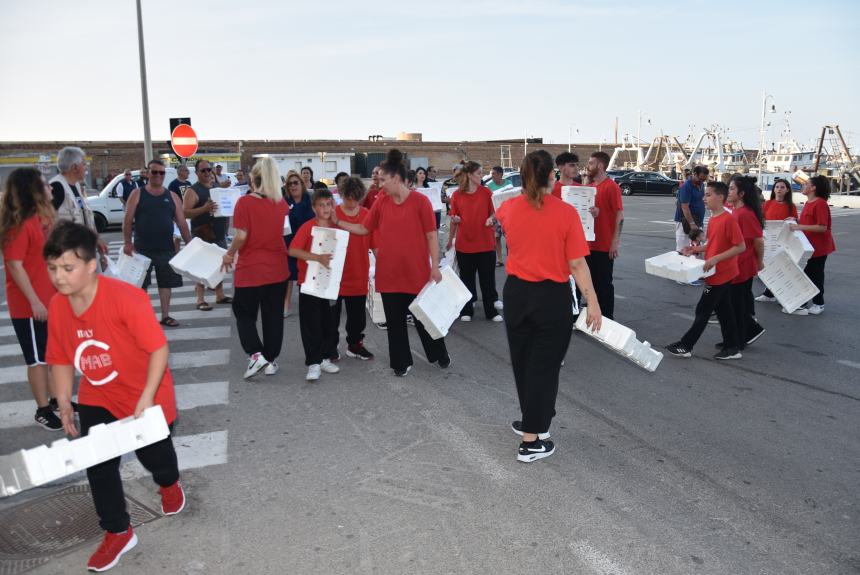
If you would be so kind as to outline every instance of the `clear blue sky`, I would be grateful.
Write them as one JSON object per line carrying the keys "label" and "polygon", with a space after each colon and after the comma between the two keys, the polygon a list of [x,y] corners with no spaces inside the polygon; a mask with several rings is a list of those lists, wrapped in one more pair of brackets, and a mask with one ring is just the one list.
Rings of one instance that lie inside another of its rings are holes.
{"label": "clear blue sky", "polygon": [[[559,143],[567,142],[569,125],[574,126],[574,141],[612,141],[616,115],[623,131],[634,133],[639,109],[652,121],[643,127],[643,140],[663,132],[684,139],[693,124],[696,132],[716,121],[749,148],[757,147],[763,89],[771,93],[777,109],[767,141],[778,140],[785,110],[790,110],[794,136],[807,145],[824,123],[838,123],[854,145],[860,145],[860,1],[657,1],[473,0],[395,1],[143,0],[143,6],[153,140],[168,139],[168,117],[190,115],[201,139],[365,138],[371,134],[395,135],[401,131],[422,132],[426,140],[481,140],[528,135]],[[4,0],[0,6],[0,140],[74,140],[143,139],[134,0]]]}

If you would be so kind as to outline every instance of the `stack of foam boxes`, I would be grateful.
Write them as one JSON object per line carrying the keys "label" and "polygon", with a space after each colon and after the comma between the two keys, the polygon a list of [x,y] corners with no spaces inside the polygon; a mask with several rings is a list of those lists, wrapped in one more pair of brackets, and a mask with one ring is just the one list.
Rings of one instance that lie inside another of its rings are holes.
{"label": "stack of foam boxes", "polygon": [[304,281],[301,286],[301,293],[329,300],[334,300],[338,298],[340,286],[349,238],[349,232],[340,229],[315,226],[311,230],[312,242],[311,252],[315,254],[332,254],[328,268],[315,261],[309,261]]}
{"label": "stack of foam boxes", "polygon": [[645,260],[647,274],[674,280],[683,283],[690,283],[701,278],[708,277],[714,274],[716,270],[712,268],[705,273],[703,269],[705,261],[692,256],[684,256],[674,251],[672,251]]}
{"label": "stack of foam boxes", "polygon": [[439,339],[445,336],[453,323],[459,316],[463,307],[471,298],[471,294],[454,271],[449,266],[441,267],[442,281],[437,283],[432,280],[422,289],[410,305],[409,310],[416,319],[420,321],[433,339]]}
{"label": "stack of foam boxes", "polygon": [[814,250],[803,232],[790,230],[790,222],[768,221],[765,227],[765,246],[764,269],[758,273],[758,277],[772,293],[785,310],[792,313],[819,293],[818,289],[806,275],[803,269]]}
{"label": "stack of foam boxes", "polygon": [[600,330],[594,332],[586,325],[587,313],[581,313],[576,322],[576,328],[586,334],[596,339],[614,351],[647,370],[651,372],[655,371],[663,358],[663,354],[653,349],[647,341],[641,342],[637,339],[634,331],[610,319],[603,317]]}
{"label": "stack of foam boxes", "polygon": [[139,418],[129,417],[107,424],[96,425],[90,428],[88,435],[74,440],[62,439],[53,442],[50,447],[44,445],[0,457],[0,496],[9,496],[30,488],[48,483],[162,440],[170,434],[161,406],[156,405],[145,410]]}
{"label": "stack of foam boxes", "polygon": [[222,271],[223,257],[227,251],[217,245],[206,242],[199,238],[195,238],[169,261],[171,268],[177,273],[197,283],[201,283],[213,289],[224,280],[224,275]]}

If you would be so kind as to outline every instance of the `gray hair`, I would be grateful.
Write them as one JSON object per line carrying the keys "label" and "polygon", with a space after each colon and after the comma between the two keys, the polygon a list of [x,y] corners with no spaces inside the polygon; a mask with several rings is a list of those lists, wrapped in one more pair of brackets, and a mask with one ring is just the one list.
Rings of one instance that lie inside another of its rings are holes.
{"label": "gray hair", "polygon": [[64,173],[69,171],[76,165],[85,161],[85,153],[80,147],[68,146],[60,150],[57,155],[57,166],[60,173]]}

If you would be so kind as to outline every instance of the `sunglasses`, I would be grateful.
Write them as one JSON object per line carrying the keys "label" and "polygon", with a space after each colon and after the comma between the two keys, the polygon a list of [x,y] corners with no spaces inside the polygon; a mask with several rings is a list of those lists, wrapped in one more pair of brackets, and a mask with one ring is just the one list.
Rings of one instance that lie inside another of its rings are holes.
{"label": "sunglasses", "polygon": [[199,170],[201,173],[205,173],[212,172],[212,169],[210,168],[203,168]]}
{"label": "sunglasses", "polygon": [[152,175],[165,175],[166,173],[166,171],[161,171],[151,170],[148,172]]}

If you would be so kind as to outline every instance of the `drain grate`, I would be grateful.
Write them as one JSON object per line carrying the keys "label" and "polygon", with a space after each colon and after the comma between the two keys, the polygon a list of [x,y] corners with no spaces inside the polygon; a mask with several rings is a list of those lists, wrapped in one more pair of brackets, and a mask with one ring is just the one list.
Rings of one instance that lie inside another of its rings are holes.
{"label": "drain grate", "polygon": [[[0,512],[0,575],[18,575],[45,563],[53,557],[67,553],[101,538],[103,533],[98,524],[98,519],[93,506],[91,493],[88,485],[76,485]],[[127,495],[126,502],[131,521],[134,526],[151,521],[161,516]]]}

